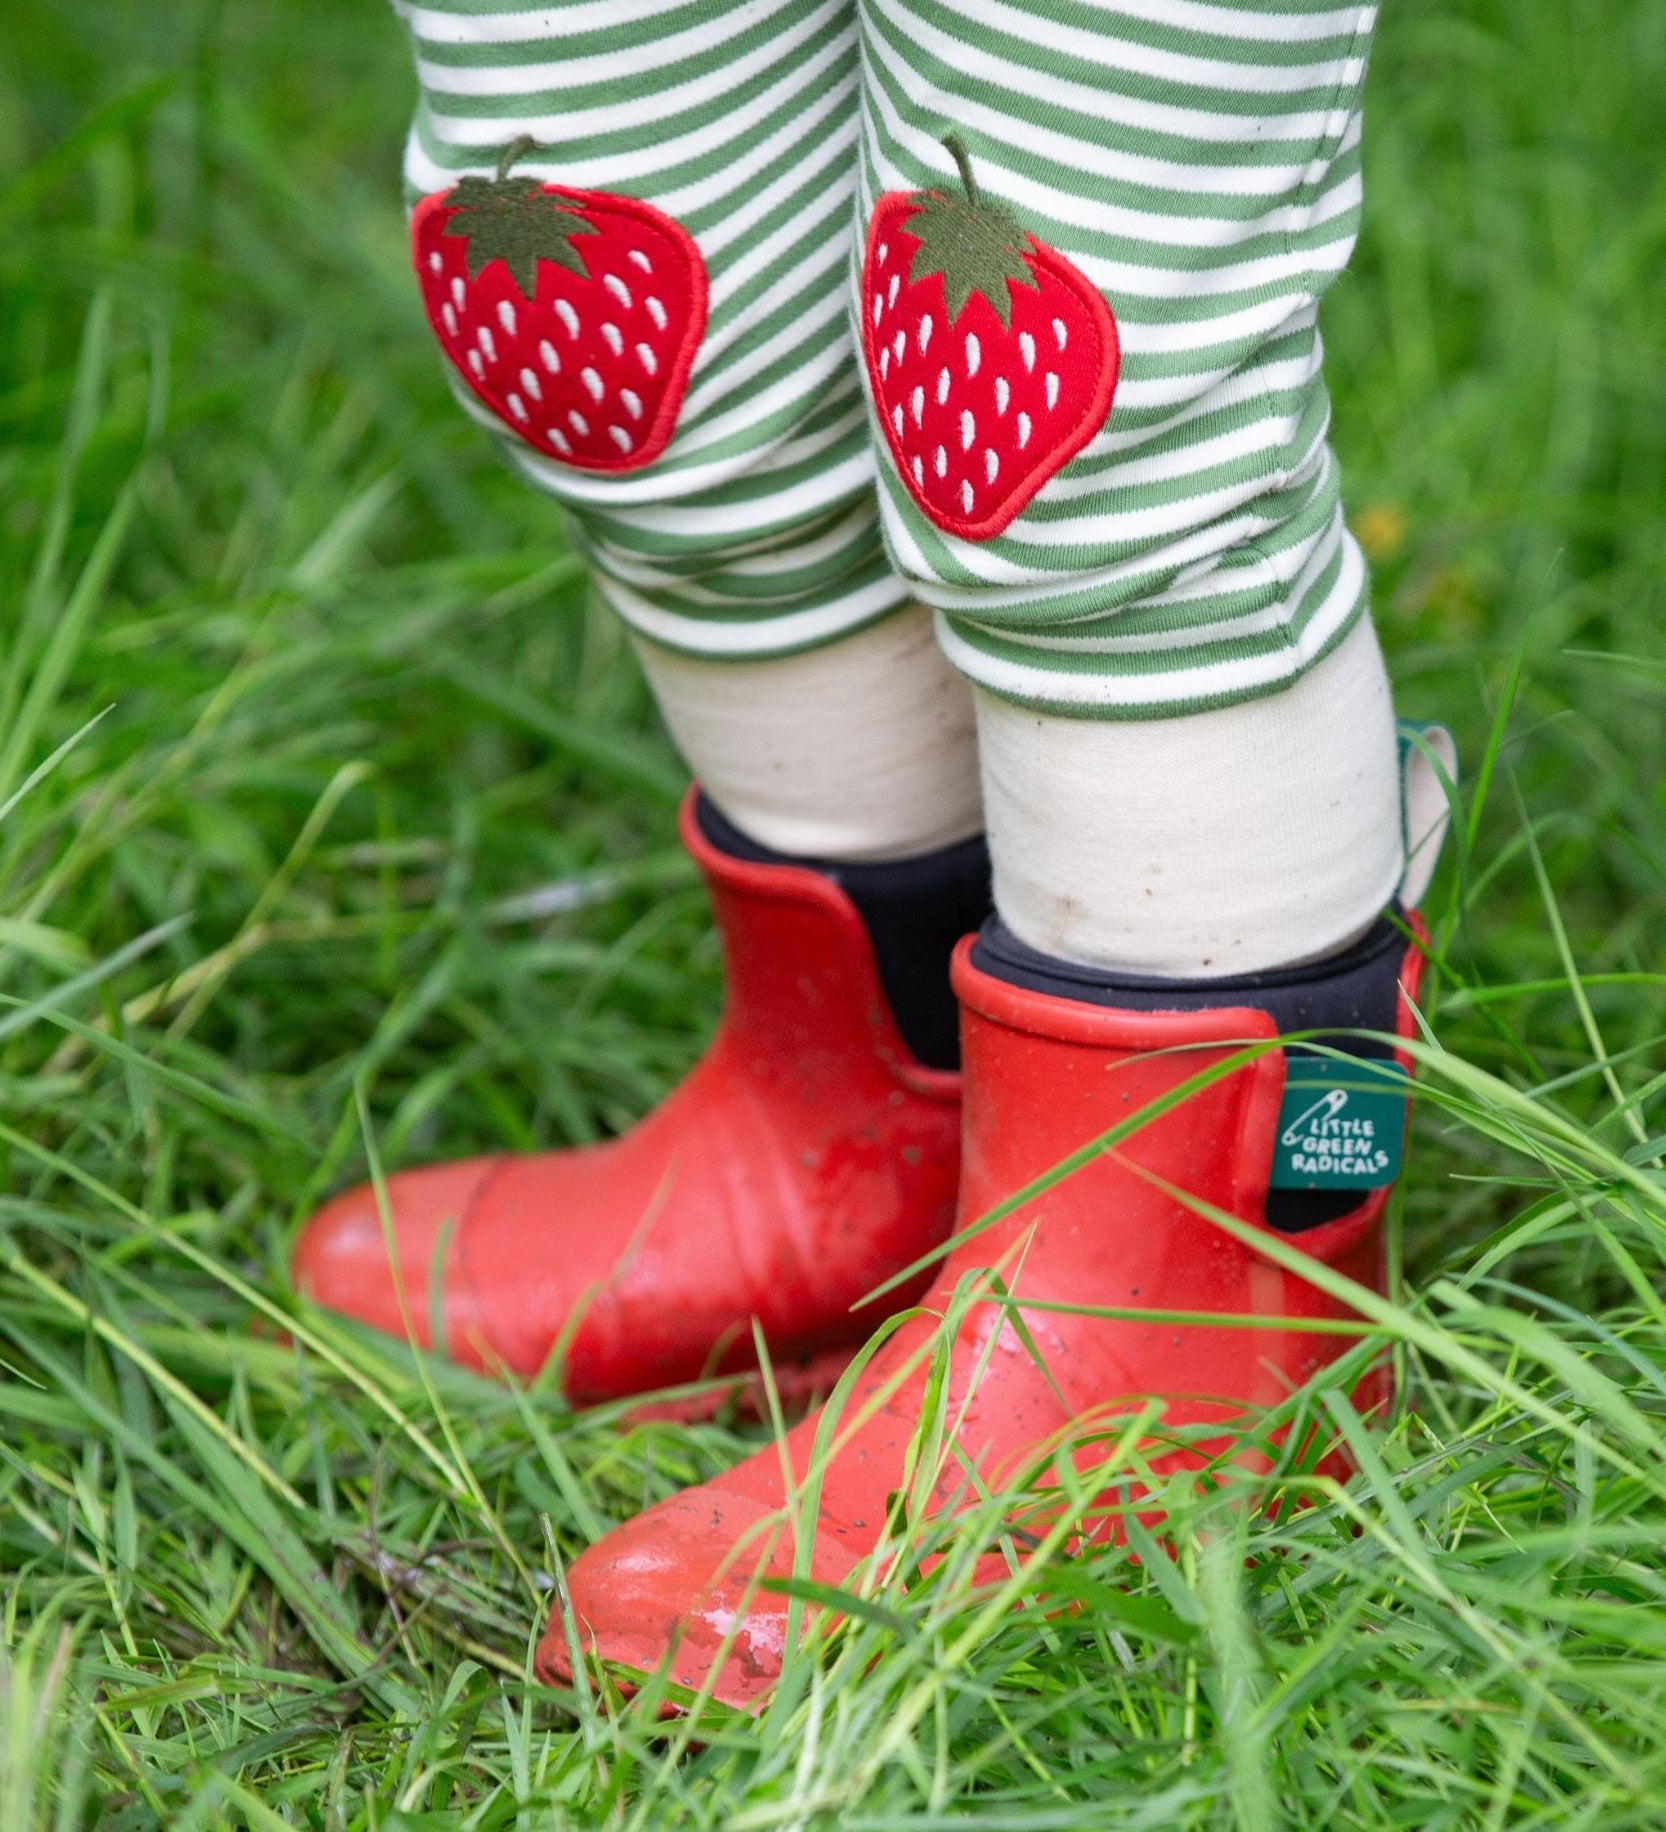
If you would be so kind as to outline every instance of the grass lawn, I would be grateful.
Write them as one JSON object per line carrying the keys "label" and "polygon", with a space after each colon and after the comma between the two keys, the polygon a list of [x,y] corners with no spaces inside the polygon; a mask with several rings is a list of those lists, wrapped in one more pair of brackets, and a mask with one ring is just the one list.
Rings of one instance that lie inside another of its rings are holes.
{"label": "grass lawn", "polygon": [[405,270],[395,162],[411,85],[396,21],[379,0],[3,0],[0,40],[0,1747],[0,1829],[779,1827],[1659,1828],[1666,1810],[1666,382],[1666,0],[1398,0],[1386,9],[1370,90],[1367,235],[1327,313],[1338,439],[1404,714],[1450,722],[1466,758],[1465,817],[1430,903],[1439,958],[1424,1086],[1396,1226],[1403,1301],[1383,1317],[1411,1402],[1390,1431],[1362,1434],[1337,1385],[1298,1403],[1357,1440],[1361,1472],[1342,1488],[1287,1473],[1173,1485],[1165,1545],[1031,1561],[996,1608],[951,1556],[794,1661],[759,1719],[666,1723],[602,1686],[550,1693],[525,1678],[560,1560],[650,1500],[721,1469],[758,1439],[744,1423],[638,1425],[492,1385],[292,1310],[282,1270],[298,1218],[366,1164],[604,1137],[649,1107],[691,1062],[717,1010],[717,960],[703,898],[672,834],[681,773],[617,628],[594,608],[550,506],[513,485],[450,403]]}

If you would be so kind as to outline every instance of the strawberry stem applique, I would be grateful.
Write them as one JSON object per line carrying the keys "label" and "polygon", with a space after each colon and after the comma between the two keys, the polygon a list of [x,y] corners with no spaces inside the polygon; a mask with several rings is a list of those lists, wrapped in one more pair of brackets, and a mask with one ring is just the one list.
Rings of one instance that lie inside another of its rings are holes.
{"label": "strawberry stem applique", "polygon": [[594,225],[560,203],[558,195],[533,178],[510,178],[510,168],[537,147],[529,135],[514,141],[499,160],[494,179],[465,175],[447,197],[453,211],[442,233],[465,241],[469,276],[476,279],[490,260],[502,259],[526,300],[534,299],[538,261],[549,260],[577,275],[587,271],[572,243],[576,236],[597,234]]}
{"label": "strawberry stem applique", "polygon": [[861,282],[863,355],[875,406],[902,483],[924,514],[943,531],[970,540],[989,540],[1006,528],[1045,484],[1096,435],[1110,411],[1121,360],[1116,324],[1104,298],[1074,263],[1027,231],[1008,207],[981,191],[963,140],[951,133],[943,142],[960,171],[960,191],[890,192],[879,198],[870,223]]}
{"label": "strawberry stem applique", "polygon": [[707,319],[708,283],[700,251],[683,226],[648,203],[622,195],[581,191],[512,174],[512,167],[541,148],[524,135],[505,150],[493,176],[469,175],[418,203],[411,225],[414,264],[430,324],[462,383],[500,422],[543,457],[578,469],[613,473],[641,468],[661,456],[673,434]]}
{"label": "strawberry stem applique", "polygon": [[1011,284],[1037,285],[1024,258],[1028,238],[1015,217],[1002,205],[982,199],[967,150],[958,135],[950,134],[942,141],[959,168],[965,195],[922,193],[907,229],[917,242],[910,265],[910,283],[934,270],[942,274],[948,317],[957,320],[974,292],[987,299],[1004,325],[1011,321]]}

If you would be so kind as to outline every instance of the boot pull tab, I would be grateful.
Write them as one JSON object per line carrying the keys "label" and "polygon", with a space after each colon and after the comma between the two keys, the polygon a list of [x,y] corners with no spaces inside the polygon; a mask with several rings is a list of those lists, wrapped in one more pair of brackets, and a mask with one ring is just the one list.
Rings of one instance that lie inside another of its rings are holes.
{"label": "boot pull tab", "polygon": [[1400,761],[1402,824],[1406,864],[1396,895],[1406,909],[1418,906],[1434,874],[1456,802],[1458,774],[1457,748],[1450,730],[1437,723],[1400,720],[1397,725]]}

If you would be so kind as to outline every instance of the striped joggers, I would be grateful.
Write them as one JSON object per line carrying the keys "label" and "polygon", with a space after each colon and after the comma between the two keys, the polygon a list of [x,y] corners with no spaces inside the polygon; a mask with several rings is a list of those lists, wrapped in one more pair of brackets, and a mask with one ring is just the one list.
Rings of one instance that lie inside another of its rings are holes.
{"label": "striped joggers", "polygon": [[[590,284],[611,249],[650,277],[615,274],[618,311],[599,325],[622,364],[660,365],[650,332],[635,340],[622,313],[655,305],[649,251],[692,245],[704,318],[652,461],[636,462],[645,388],[586,360],[570,423],[611,433],[618,461],[570,462],[577,432],[535,431],[536,403],[556,396],[562,332],[530,341],[519,387],[504,331],[451,351],[459,395],[527,479],[563,504],[605,597],[640,637],[695,658],[761,660],[834,643],[914,599],[932,607],[950,660],[989,694],[1044,712],[1120,720],[1195,712],[1278,692],[1339,644],[1365,607],[1365,565],[1341,515],[1316,314],[1354,244],[1360,211],[1360,101],[1376,6],[1293,0],[395,0],[414,40],[421,92],[405,165],[411,205],[492,173],[514,141],[526,141],[511,174],[561,189]],[[591,193],[636,201],[625,212],[583,214]],[[487,350],[511,372],[495,397],[486,392]]]}

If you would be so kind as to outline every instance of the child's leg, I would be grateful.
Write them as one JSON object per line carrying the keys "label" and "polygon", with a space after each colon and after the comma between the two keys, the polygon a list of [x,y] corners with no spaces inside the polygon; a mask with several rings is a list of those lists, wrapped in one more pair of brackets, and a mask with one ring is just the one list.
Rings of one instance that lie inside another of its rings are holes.
{"label": "child's leg", "polygon": [[[448,372],[466,409],[497,437],[510,464],[563,505],[603,595],[643,640],[693,659],[747,665],[810,651],[872,626],[906,603],[907,591],[886,565],[875,514],[872,464],[840,286],[851,242],[857,112],[856,20],[848,0],[756,0],[751,4],[630,0],[507,1],[491,8],[402,5],[415,47],[421,94],[404,167],[410,203],[447,193],[465,173],[488,174],[511,142],[529,140],[510,175],[640,201],[667,215],[692,240],[707,286],[707,315],[669,444],[654,462],[605,471],[563,461],[537,439],[581,355],[553,379],[535,353],[526,358],[544,398],[530,423],[489,402],[491,375],[455,359],[498,364],[511,385],[522,359],[487,313],[488,344],[457,351]],[[616,365],[595,361],[596,407],[578,394],[588,420],[630,422],[616,399],[630,383],[638,409],[648,385],[632,353],[637,337],[621,307],[597,290],[596,317],[609,311],[625,329]],[[556,362],[583,344],[550,314],[509,295],[526,353],[548,341]],[[604,237],[578,234],[570,246],[591,267]],[[649,666],[657,686],[699,677]],[[643,278],[638,292],[660,286],[664,268]]]}
{"label": "child's leg", "polygon": [[[669,723],[710,795],[755,840],[817,857],[864,859],[925,851],[978,828],[970,697],[920,635],[920,613],[887,627],[907,597],[881,551],[860,387],[840,292],[852,238],[857,75],[855,8],[843,0],[777,0],[742,7],[618,0],[551,6],[512,3],[486,12],[407,7],[422,90],[405,162],[412,204],[493,163],[521,135],[536,143],[512,169],[581,191],[622,192],[665,213],[691,235],[708,282],[709,314],[668,447],[656,462],[611,473],[582,469],[537,448],[510,411],[490,407],[463,367],[451,371],[464,407],[499,438],[508,461],[564,505],[603,595],[626,619]],[[519,362],[488,317],[490,343],[466,356],[499,364],[511,384]],[[539,341],[525,308],[510,295],[529,350]],[[532,378],[552,394],[557,386],[535,357]],[[557,359],[569,347],[563,329],[549,329]]]}
{"label": "child's leg", "polygon": [[[906,441],[885,440],[879,463],[887,538],[900,573],[939,612],[948,654],[977,686],[999,908],[1025,941],[1048,951],[1133,972],[1216,978],[1306,959],[1343,945],[1383,909],[1400,874],[1396,747],[1385,674],[1368,631],[1364,561],[1343,523],[1316,319],[1319,299],[1348,259],[1360,211],[1359,101],[1375,6],[1291,4],[977,4],[946,9],[927,0],[872,0],[864,9],[864,209],[886,192],[962,188],[945,136],[963,140],[981,192],[1077,267],[1115,313],[1122,355],[1113,404],[1100,432],[994,539],[962,539],[908,487]],[[1013,343],[980,350],[980,377],[964,377],[965,351],[936,346],[979,424],[966,454],[972,484],[986,443],[1006,468],[1005,427],[975,390],[1004,361],[1021,381],[1025,354]],[[1039,355],[1062,375],[1055,417],[1066,419],[1094,379],[1078,343]],[[907,328],[907,293],[878,321],[884,334]]]}
{"label": "child's leg", "polygon": [[460,397],[528,480],[563,503],[604,595],[627,620],[670,725],[712,792],[684,810],[684,836],[711,887],[729,973],[725,1021],[704,1061],[667,1102],[625,1138],[588,1151],[483,1159],[403,1173],[390,1183],[398,1268],[390,1267],[376,1193],[351,1190],[313,1219],[296,1249],[296,1280],[320,1300],[391,1329],[440,1327],[452,1354],[532,1374],[560,1341],[572,1395],[605,1398],[749,1361],[755,1321],[781,1363],[848,1349],[870,1326],[852,1303],[940,1240],[952,1216],[958,1147],[955,1009],[947,978],[949,948],[988,908],[970,694],[884,559],[843,289],[852,231],[857,100],[856,17],[847,1],[500,0],[408,5],[423,92],[407,158],[420,288]]}
{"label": "child's leg", "polygon": [[[863,0],[865,245],[855,296],[875,420],[886,536],[900,573],[939,612],[948,655],[976,685],[1000,917],[957,955],[966,1087],[960,1243],[912,1321],[884,1343],[849,1396],[818,1482],[813,1548],[781,1530],[785,1468],[805,1476],[825,1421],[624,1526],[571,1567],[571,1605],[598,1654],[748,1706],[773,1684],[789,1624],[786,1601],[754,1587],[758,1564],[842,1587],[895,1526],[899,1490],[942,1510],[969,1506],[1090,1424],[1083,1465],[1108,1452],[1111,1415],[1153,1396],[1199,1448],[1150,1447],[1158,1471],[1217,1451],[1235,1413],[1275,1405],[1339,1353],[1346,1302],[1304,1279],[1277,1235],[1364,1285],[1381,1278],[1380,1215],[1399,1150],[1396,1053],[1388,1042],[1347,1043],[1375,1060],[1289,1057],[1269,1046],[1281,1032],[1408,1029],[1418,959],[1382,909],[1395,889],[1402,849],[1388,689],[1365,616],[1365,568],[1342,522],[1315,319],[1319,297],[1348,258],[1359,208],[1358,102],[1374,7],[1281,0]],[[914,1469],[923,1406],[956,1423],[935,1472]],[[1021,1342],[1008,1303],[955,1304],[995,1264],[1025,1308]],[[933,1350],[934,1313],[959,1315],[946,1382]],[[560,1622],[538,1652],[546,1678],[568,1670]],[[1106,304],[1121,326],[1122,375],[1102,425],[1113,345]],[[970,188],[944,138],[969,154]]]}

